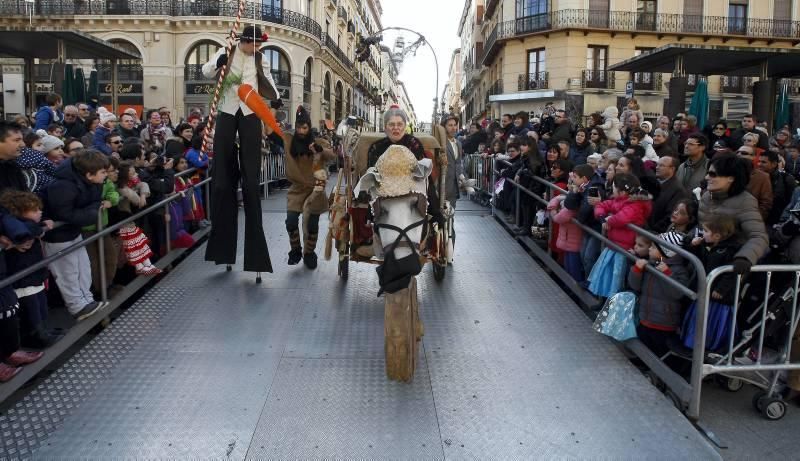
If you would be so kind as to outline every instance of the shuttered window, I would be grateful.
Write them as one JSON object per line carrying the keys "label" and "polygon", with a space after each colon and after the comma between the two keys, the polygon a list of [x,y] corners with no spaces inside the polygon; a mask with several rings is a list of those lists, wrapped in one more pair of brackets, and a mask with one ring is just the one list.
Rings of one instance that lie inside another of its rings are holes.
{"label": "shuttered window", "polygon": [[774,13],[773,18],[776,20],[790,20],[792,17],[792,0],[774,0]]}
{"label": "shuttered window", "polygon": [[697,16],[701,16],[703,13],[703,0],[684,0],[684,15]]}

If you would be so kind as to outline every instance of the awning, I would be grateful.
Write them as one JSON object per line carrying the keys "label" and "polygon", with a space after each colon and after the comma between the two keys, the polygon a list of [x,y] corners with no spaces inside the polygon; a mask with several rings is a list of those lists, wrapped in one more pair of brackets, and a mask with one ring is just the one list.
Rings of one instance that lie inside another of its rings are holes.
{"label": "awning", "polygon": [[800,50],[787,48],[765,48],[677,44],[670,44],[645,52],[638,56],[610,66],[607,70],[614,71],[673,73],[678,56],[683,56],[683,67],[686,74],[743,76],[758,77],[762,75],[762,66],[766,61],[768,78],[792,78],[800,76]]}
{"label": "awning", "polygon": [[88,34],[72,30],[34,27],[18,28],[3,26],[0,29],[0,54],[21,58],[58,59],[59,55],[58,44],[62,40],[64,44],[64,59],[142,59],[138,54],[123,49]]}

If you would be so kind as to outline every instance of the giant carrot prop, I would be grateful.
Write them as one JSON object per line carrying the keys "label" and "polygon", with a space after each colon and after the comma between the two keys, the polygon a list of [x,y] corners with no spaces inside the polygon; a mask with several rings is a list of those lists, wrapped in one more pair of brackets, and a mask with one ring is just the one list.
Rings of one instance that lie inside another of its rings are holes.
{"label": "giant carrot prop", "polygon": [[250,84],[240,84],[238,91],[238,95],[242,102],[256,114],[258,118],[271,127],[274,132],[280,136],[283,135],[280,126],[271,111],[257,91]]}

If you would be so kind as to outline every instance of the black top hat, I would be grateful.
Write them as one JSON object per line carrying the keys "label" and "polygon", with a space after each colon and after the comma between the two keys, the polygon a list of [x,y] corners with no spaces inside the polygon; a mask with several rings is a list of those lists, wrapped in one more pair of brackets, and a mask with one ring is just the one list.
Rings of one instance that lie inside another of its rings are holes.
{"label": "black top hat", "polygon": [[255,42],[259,43],[266,42],[269,38],[267,34],[261,31],[260,27],[256,26],[247,26],[238,37],[241,42],[249,42],[247,43]]}

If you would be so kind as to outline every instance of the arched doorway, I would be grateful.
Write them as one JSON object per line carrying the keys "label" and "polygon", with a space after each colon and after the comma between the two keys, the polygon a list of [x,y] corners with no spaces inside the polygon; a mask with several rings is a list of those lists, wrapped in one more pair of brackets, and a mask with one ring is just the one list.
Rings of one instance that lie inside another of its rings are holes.
{"label": "arched doorway", "polygon": [[264,64],[270,66],[270,72],[279,92],[284,105],[282,109],[279,109],[276,113],[277,120],[284,120],[288,115],[287,110],[294,110],[290,108],[291,102],[291,68],[289,59],[280,49],[272,46],[266,46],[260,50],[264,56]]}
{"label": "arched doorway", "polygon": [[344,118],[343,111],[343,86],[340,80],[339,82],[336,83],[335,92],[335,97],[334,114],[335,122],[337,122],[343,118]]}
{"label": "arched doorway", "polygon": [[202,66],[210,60],[221,47],[218,43],[206,40],[196,43],[187,54],[184,61],[184,108],[185,112],[183,115],[187,117],[192,108],[196,107],[201,108],[203,113],[207,113],[207,108],[216,83],[214,79],[207,79],[202,73]]}
{"label": "arched doorway", "polygon": [[[143,71],[141,59],[124,59],[117,61],[117,78],[118,112],[122,113],[126,108],[134,108],[141,117],[144,106],[143,97]],[[99,103],[111,110],[112,104],[112,70],[111,61],[99,59],[95,63],[98,75],[99,95],[87,95],[87,98],[98,97]],[[124,39],[110,39],[108,42],[127,51],[139,54],[138,48],[131,42]]]}
{"label": "arched doorway", "polygon": [[306,59],[304,70],[303,93],[303,100],[304,104],[311,104],[311,93],[312,71],[312,65],[313,63],[312,58]]}
{"label": "arched doorway", "polygon": [[324,113],[326,119],[332,119],[331,112],[331,77],[329,72],[327,72],[324,79],[323,98]]}

